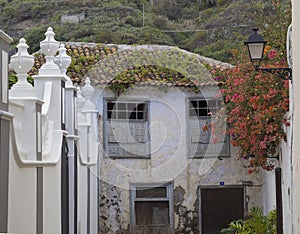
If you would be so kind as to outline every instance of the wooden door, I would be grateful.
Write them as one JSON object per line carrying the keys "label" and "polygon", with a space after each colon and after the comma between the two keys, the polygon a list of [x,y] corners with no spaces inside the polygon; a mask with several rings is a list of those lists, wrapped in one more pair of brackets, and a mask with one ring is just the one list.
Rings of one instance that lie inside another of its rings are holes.
{"label": "wooden door", "polygon": [[231,187],[222,186],[218,187],[204,187],[200,189],[200,199],[199,197],[200,205],[200,229],[202,234],[219,234],[221,229],[227,227],[231,221],[244,218],[245,206],[245,188],[240,186],[241,187]]}

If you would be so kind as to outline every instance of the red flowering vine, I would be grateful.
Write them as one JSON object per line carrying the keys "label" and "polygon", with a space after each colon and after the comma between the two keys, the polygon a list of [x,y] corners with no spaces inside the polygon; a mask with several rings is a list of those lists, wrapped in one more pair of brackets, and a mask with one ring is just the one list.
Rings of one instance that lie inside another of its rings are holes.
{"label": "red flowering vine", "polygon": [[[266,157],[278,155],[278,147],[281,140],[286,138],[283,125],[290,125],[285,117],[289,107],[288,87],[290,83],[279,78],[275,75],[257,72],[253,68],[252,64],[247,63],[237,65],[234,69],[225,71],[224,77],[226,77],[221,93],[223,94],[225,102],[227,114],[227,120],[229,124],[229,132],[231,135],[231,144],[240,148],[240,158],[249,159],[249,174],[259,166],[266,170],[273,170],[273,164]],[[273,49],[267,52],[269,60],[276,59],[277,55],[277,51]],[[274,66],[285,66],[276,61]]]}

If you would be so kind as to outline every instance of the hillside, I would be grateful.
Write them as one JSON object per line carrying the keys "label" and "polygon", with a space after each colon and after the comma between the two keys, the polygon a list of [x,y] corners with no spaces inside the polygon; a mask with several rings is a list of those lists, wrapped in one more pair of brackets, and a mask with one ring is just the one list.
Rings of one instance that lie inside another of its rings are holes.
{"label": "hillside", "polygon": [[[268,24],[277,24],[273,20],[278,12],[274,6],[274,0],[261,1],[249,0],[131,0],[85,0],[81,1],[59,0],[44,1],[38,0],[0,0],[0,21],[3,30],[13,37],[16,41],[21,37],[25,37],[30,45],[30,52],[37,51],[39,47],[39,43],[43,38],[47,27],[52,26],[56,34],[56,39],[60,41],[80,41],[102,43],[129,44],[159,44],[176,45],[181,48],[223,61],[232,62],[234,51],[242,46],[242,43],[250,33],[250,29],[256,26],[261,28]],[[283,17],[289,6],[289,0],[282,1],[285,7],[281,9]]]}

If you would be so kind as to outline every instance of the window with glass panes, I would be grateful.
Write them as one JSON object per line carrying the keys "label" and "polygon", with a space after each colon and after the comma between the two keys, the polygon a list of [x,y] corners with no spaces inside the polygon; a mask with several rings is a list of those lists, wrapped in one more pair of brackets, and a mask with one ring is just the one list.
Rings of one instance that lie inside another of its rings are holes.
{"label": "window with glass panes", "polygon": [[107,156],[114,157],[149,157],[148,126],[148,107],[149,103],[146,101],[137,101],[107,100],[105,103],[106,114],[105,123],[104,130],[105,128],[105,147]]}
{"label": "window with glass panes", "polygon": [[223,107],[224,107],[223,100],[219,99],[211,98],[206,98],[202,97],[188,99],[188,120],[189,134],[188,139],[189,153],[189,157],[224,157],[229,156],[229,142],[228,135],[224,135],[224,142],[212,142],[212,136],[211,125],[215,120],[216,113]]}
{"label": "window with glass panes", "polygon": [[173,233],[173,192],[172,183],[161,185],[133,185],[131,192],[131,217],[132,221],[131,221],[133,233]]}
{"label": "window with glass panes", "polygon": [[211,117],[215,116],[216,112],[222,108],[222,100],[217,100],[211,99],[213,100],[207,100],[203,98],[204,99],[193,99],[189,101],[189,117]]}
{"label": "window with glass panes", "polygon": [[128,102],[112,101],[108,101],[107,104],[107,118],[113,120],[132,120],[130,121],[137,120],[146,120],[147,116],[147,103],[145,102],[139,103],[141,102]]}

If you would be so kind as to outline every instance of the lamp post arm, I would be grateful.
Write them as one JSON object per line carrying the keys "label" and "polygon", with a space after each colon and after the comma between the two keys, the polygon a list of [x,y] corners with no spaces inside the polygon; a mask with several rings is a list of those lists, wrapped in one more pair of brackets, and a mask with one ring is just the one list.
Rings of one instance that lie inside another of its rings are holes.
{"label": "lamp post arm", "polygon": [[263,68],[255,67],[257,71],[267,72],[273,74],[274,74],[281,78],[281,79],[288,80],[292,80],[292,69],[290,68]]}

